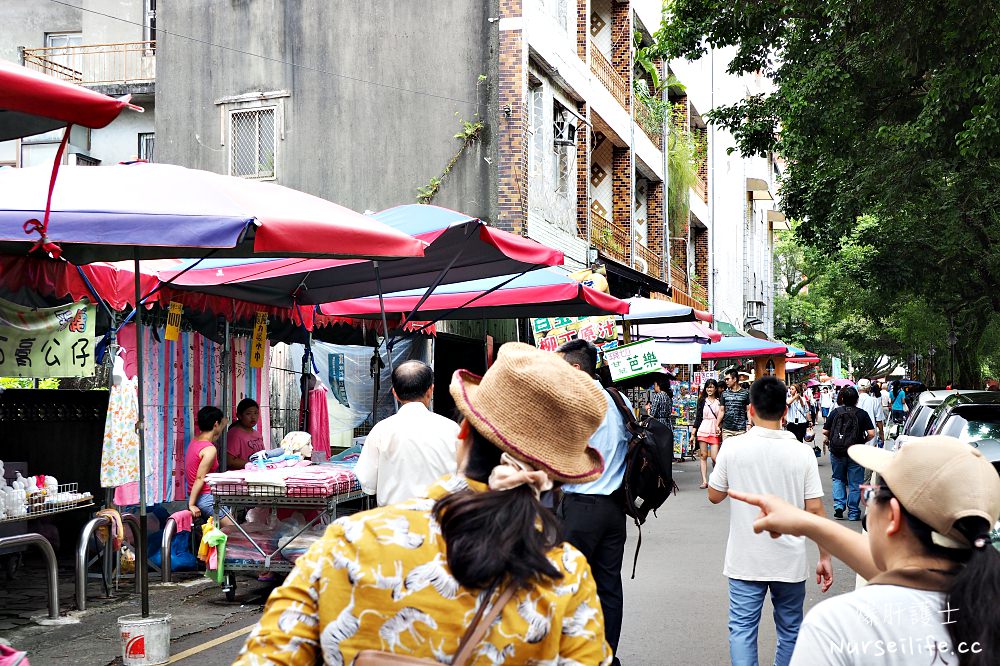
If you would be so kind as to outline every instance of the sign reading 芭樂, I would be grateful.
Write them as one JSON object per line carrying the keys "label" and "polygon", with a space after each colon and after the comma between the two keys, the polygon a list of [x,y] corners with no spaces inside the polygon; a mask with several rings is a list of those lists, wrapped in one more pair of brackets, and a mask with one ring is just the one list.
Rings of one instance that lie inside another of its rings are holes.
{"label": "sign reading \u82ad\u6a02", "polygon": [[651,339],[618,347],[605,352],[604,357],[610,371],[612,380],[617,381],[648,373],[662,371],[662,366],[656,354],[656,341]]}
{"label": "sign reading \u82ad\u6a02", "polygon": [[69,377],[85,377],[94,375],[94,345],[96,306],[85,301],[57,307],[32,309],[0,300],[0,376],[30,378]]}

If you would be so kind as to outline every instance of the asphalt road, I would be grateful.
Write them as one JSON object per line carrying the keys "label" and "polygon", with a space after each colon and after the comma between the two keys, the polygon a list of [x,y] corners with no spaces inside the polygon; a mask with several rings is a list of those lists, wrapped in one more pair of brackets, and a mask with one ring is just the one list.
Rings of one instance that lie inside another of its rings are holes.
{"label": "asphalt road", "polygon": [[[675,477],[680,491],[668,500],[657,517],[650,518],[642,530],[643,541],[634,581],[630,576],[638,531],[631,527],[623,567],[625,610],[619,657],[626,666],[651,665],[723,665],[729,663],[727,632],[727,582],[722,573],[728,531],[729,501],[713,506],[699,487],[700,479],[697,461],[675,464]],[[174,663],[208,666],[231,665],[245,638],[245,631],[256,622],[259,598],[244,586],[246,607],[221,626],[173,642]],[[806,610],[822,599],[854,589],[855,574],[835,559],[834,585],[824,596],[811,578],[807,583]],[[762,617],[759,639],[760,664],[772,664],[776,640],[769,601]],[[823,502],[831,516],[830,471],[828,459],[820,459],[820,474],[826,494]],[[811,543],[809,559],[813,564],[819,554]],[[843,523],[860,530],[859,523]]]}

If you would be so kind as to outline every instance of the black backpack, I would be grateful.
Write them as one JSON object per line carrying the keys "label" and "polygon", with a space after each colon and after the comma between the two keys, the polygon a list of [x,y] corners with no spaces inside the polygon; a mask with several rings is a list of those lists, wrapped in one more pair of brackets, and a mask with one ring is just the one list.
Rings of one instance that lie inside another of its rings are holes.
{"label": "black backpack", "polygon": [[640,531],[633,565],[632,577],[634,580],[639,548],[641,544],[641,527],[650,512],[655,512],[671,494],[676,494],[677,487],[672,478],[673,446],[674,439],[672,425],[646,415],[638,421],[616,389],[610,387],[606,391],[611,395],[623,418],[626,428],[631,435],[625,460],[626,464],[622,485],[618,492],[623,501],[625,513],[631,517]]}
{"label": "black backpack", "polygon": [[856,412],[857,407],[845,406],[837,415],[828,428],[829,446],[832,453],[839,457],[846,457],[849,446],[856,444],[859,422]]}

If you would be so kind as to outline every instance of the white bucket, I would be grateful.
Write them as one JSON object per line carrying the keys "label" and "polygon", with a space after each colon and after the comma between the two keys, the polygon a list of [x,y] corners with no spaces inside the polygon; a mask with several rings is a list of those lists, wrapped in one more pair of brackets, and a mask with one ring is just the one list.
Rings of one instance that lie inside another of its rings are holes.
{"label": "white bucket", "polygon": [[140,613],[118,617],[118,624],[121,636],[123,661],[125,666],[150,666],[168,663],[170,655],[170,622],[172,617],[168,614],[153,613],[144,619]]}

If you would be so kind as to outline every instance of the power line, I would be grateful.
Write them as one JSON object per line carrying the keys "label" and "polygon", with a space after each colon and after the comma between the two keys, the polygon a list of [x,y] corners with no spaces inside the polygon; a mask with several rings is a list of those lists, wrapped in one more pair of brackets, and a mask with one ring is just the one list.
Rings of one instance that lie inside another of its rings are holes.
{"label": "power line", "polygon": [[[156,26],[155,31],[208,46],[277,63],[323,74],[334,77],[383,88],[399,92],[403,92],[476,106],[478,102],[457,98],[435,93],[405,88],[329,71],[319,68],[301,64],[247,51],[178,33]],[[143,23],[137,22],[60,0],[48,0],[53,3],[60,5],[140,27],[148,27]]]}

